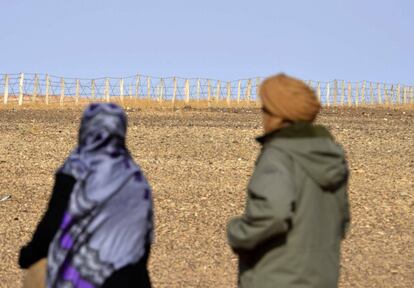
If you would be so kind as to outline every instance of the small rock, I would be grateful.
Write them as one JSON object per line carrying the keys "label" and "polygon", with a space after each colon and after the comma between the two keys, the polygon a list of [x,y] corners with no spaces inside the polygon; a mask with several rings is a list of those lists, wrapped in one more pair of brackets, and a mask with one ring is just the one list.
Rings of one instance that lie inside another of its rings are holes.
{"label": "small rock", "polygon": [[0,197],[0,202],[2,202],[10,199],[11,197],[11,195],[5,195]]}

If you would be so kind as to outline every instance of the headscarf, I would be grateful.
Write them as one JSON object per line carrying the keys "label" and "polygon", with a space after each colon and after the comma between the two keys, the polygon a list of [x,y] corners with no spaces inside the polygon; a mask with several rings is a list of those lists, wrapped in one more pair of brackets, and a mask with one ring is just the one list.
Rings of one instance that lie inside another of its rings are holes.
{"label": "headscarf", "polygon": [[303,121],[308,122],[313,122],[315,119],[321,107],[319,102],[313,90],[302,81],[288,76],[284,74],[278,74],[264,80],[260,86],[259,92],[264,110],[264,124],[265,132],[270,132],[284,127],[287,123]]}
{"label": "headscarf", "polygon": [[100,287],[113,272],[127,265],[136,263],[144,256],[153,236],[152,207],[151,189],[140,168],[132,159],[125,145],[125,140],[127,124],[127,118],[121,107],[112,104],[91,104],[85,111],[81,121],[78,146],[70,155],[57,173],[69,174],[76,179],[67,210],[64,215],[60,228],[49,247],[48,258],[48,275],[47,283],[48,287],[74,287],[85,288]]}

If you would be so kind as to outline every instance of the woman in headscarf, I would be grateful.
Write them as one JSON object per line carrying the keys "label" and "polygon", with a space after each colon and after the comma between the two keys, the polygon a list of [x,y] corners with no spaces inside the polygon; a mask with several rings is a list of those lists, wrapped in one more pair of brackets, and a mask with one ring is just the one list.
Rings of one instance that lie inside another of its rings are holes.
{"label": "woman in headscarf", "polygon": [[56,174],[56,181],[48,208],[37,228],[30,243],[21,250],[19,263],[22,268],[37,267],[32,270],[39,272],[40,263],[46,263],[42,259],[47,257],[47,288],[68,287],[90,288],[97,287],[151,287],[147,267],[147,262],[153,235],[153,221],[151,189],[140,168],[133,160],[125,144],[127,118],[121,107],[112,104],[91,104],[85,111],[81,121],[77,148],[70,155]]}
{"label": "woman in headscarf", "polygon": [[257,140],[263,145],[247,189],[247,201],[244,215],[231,220],[227,228],[229,245],[239,257],[239,287],[248,288],[300,287],[325,288],[337,287],[339,271],[340,242],[345,235],[350,218],[347,194],[348,170],[343,149],[335,141],[326,128],[312,124],[320,109],[320,104],[313,90],[301,81],[282,74],[266,79],[261,85],[260,94],[262,102],[264,135]]}

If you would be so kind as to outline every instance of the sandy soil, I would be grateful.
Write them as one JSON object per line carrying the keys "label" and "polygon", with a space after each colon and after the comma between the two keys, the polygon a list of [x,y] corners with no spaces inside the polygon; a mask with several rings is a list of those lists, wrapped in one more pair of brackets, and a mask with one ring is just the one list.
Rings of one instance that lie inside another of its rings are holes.
{"label": "sandy soil", "polygon": [[[152,251],[150,269],[154,287],[236,287],[236,260],[227,245],[224,231],[228,218],[241,213],[244,205],[245,189],[259,147],[253,139],[261,133],[260,116],[257,110],[231,111],[140,111],[136,109],[128,111],[130,121],[128,144],[135,158],[143,168],[154,189],[156,221],[156,240]],[[343,246],[341,287],[414,287],[414,111],[370,109],[332,109],[324,111],[318,121],[328,126],[347,150],[352,174],[350,189],[353,221],[351,231]],[[76,143],[80,110],[0,110],[0,196],[10,194],[12,198],[0,203],[0,287],[20,287],[22,274],[16,264],[19,247],[28,241],[46,206],[50,193],[54,171]]]}

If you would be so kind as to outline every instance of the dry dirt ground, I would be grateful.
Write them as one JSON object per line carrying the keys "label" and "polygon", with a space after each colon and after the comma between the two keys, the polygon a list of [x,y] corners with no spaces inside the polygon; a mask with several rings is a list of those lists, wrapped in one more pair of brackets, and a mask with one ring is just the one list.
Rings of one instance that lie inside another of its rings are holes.
{"label": "dry dirt ground", "polygon": [[[242,213],[245,196],[245,188],[260,146],[253,139],[261,133],[259,110],[227,111],[140,111],[136,109],[128,111],[130,122],[128,143],[133,155],[143,168],[153,187],[156,219],[156,241],[153,247],[150,264],[151,276],[155,287],[235,287],[237,260],[226,244],[225,227],[229,217]],[[341,287],[414,287],[414,110],[372,109],[325,109],[317,121],[328,126],[347,150],[351,171],[350,197],[353,219],[351,231],[343,246]],[[0,110],[0,195],[9,194],[11,198],[0,203],[0,287],[20,287],[22,274],[16,264],[19,247],[28,241],[45,208],[50,194],[54,171],[76,143],[80,110]]]}

